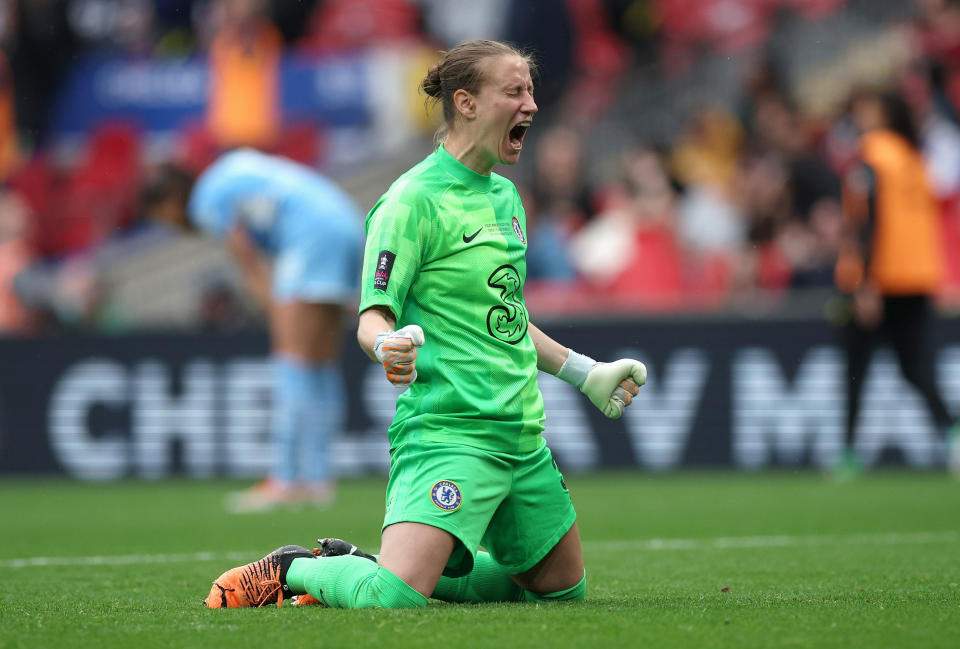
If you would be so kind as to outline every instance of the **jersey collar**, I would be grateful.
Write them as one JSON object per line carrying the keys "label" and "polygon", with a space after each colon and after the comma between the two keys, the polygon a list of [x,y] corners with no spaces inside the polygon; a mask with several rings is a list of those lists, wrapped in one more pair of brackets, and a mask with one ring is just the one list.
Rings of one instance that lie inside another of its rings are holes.
{"label": "jersey collar", "polygon": [[446,151],[442,143],[436,150],[433,155],[439,167],[470,189],[480,192],[488,192],[491,186],[492,179],[492,175],[484,175],[476,172],[463,164]]}

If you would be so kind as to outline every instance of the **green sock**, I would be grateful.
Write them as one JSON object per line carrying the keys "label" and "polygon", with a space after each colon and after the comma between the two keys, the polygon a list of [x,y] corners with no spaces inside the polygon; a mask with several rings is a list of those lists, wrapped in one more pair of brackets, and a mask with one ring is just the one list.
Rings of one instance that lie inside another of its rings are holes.
{"label": "green sock", "polygon": [[449,602],[482,602],[523,601],[523,591],[493,559],[487,552],[478,551],[476,555],[473,570],[467,575],[457,578],[441,577],[432,595],[433,598]]}
{"label": "green sock", "polygon": [[585,599],[586,585],[586,576],[585,574],[578,584],[568,589],[546,594],[540,594],[529,591],[523,591],[523,600],[529,602],[545,602],[568,601],[581,601]]}
{"label": "green sock", "polygon": [[329,607],[338,608],[424,608],[428,600],[387,569],[365,558],[352,555],[315,559],[303,558],[294,559],[286,575],[287,586],[295,593],[308,593]]}

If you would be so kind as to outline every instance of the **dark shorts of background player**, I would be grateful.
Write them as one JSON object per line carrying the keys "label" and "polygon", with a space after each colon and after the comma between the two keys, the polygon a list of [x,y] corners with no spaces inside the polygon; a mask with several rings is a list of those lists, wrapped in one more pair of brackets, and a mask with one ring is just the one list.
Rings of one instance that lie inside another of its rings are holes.
{"label": "dark shorts of background player", "polygon": [[510,574],[520,574],[535,566],[571,528],[576,518],[569,491],[548,447],[544,445],[532,452],[519,454],[492,452],[464,445],[417,441],[398,446],[392,452],[383,528],[398,522],[416,522],[443,529],[458,540],[443,574],[449,577],[463,576],[471,572],[478,547],[483,546],[497,563]]}

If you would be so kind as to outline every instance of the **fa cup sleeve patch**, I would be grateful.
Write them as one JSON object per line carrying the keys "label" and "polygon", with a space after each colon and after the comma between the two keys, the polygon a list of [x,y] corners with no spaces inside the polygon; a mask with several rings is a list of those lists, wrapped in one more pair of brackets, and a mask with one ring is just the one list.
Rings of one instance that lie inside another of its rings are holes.
{"label": "fa cup sleeve patch", "polygon": [[381,250],[378,256],[377,266],[374,278],[374,289],[379,290],[386,290],[388,285],[391,272],[396,258],[396,254],[387,250]]}

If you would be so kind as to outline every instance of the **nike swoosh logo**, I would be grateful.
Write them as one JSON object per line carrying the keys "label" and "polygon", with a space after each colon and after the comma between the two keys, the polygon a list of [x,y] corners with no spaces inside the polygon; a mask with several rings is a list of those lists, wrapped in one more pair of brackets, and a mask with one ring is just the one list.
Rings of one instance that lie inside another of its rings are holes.
{"label": "nike swoosh logo", "polygon": [[465,233],[462,237],[464,243],[469,243],[473,241],[476,237],[481,232],[482,228],[481,228],[476,231],[476,232],[469,236],[468,237]]}

